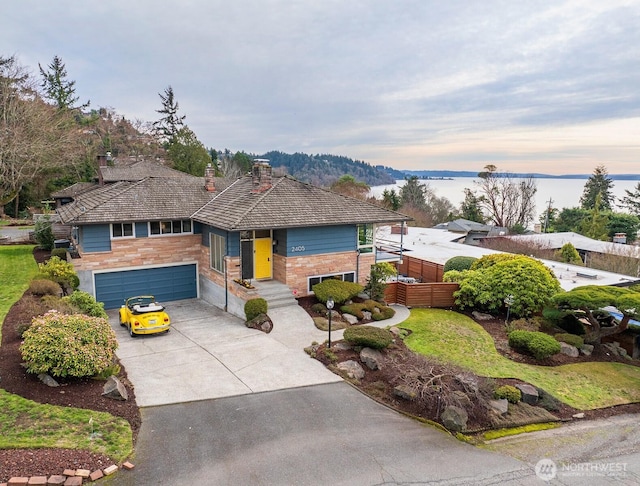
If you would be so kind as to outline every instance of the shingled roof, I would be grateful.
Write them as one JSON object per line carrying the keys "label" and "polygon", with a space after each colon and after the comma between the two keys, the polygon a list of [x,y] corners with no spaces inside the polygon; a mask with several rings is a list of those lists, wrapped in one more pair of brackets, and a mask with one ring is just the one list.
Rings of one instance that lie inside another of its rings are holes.
{"label": "shingled roof", "polygon": [[58,191],[51,193],[51,197],[55,198],[76,197],[81,194],[91,190],[95,188],[97,184],[90,182],[79,182]]}
{"label": "shingled roof", "polygon": [[294,179],[288,176],[273,179],[272,187],[264,191],[257,193],[251,175],[239,179],[221,192],[207,204],[192,215],[194,220],[229,231],[337,225],[343,224],[395,223],[412,219],[404,215],[361,200],[338,194]]}
{"label": "shingled roof", "polygon": [[146,221],[174,219],[187,219],[197,210],[207,204],[217,193],[205,191],[204,178],[186,175],[182,177],[156,178],[149,177],[139,181],[122,181],[100,187],[81,195],[72,203],[60,207],[57,211],[63,223],[81,224]]}
{"label": "shingled roof", "polygon": [[151,161],[141,161],[127,165],[105,166],[99,167],[102,177],[103,183],[110,183],[120,181],[138,181],[149,177],[168,178],[175,178],[194,177],[188,174]]}

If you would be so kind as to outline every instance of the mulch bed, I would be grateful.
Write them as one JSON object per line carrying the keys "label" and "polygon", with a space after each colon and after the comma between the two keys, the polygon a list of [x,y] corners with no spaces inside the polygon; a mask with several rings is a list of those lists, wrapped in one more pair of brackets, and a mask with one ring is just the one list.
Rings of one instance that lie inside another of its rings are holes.
{"label": "mulch bed", "polygon": [[[73,407],[106,412],[125,419],[131,426],[135,441],[141,424],[141,417],[136,403],[134,390],[126,375],[126,370],[122,370],[118,377],[127,388],[129,399],[125,401],[114,400],[102,396],[104,381],[89,379],[57,379],[61,386],[57,387],[50,387],[40,382],[37,376],[27,373],[21,364],[22,360],[19,350],[21,339],[16,331],[16,327],[23,319],[29,305],[29,297],[27,294],[10,309],[2,327],[2,342],[0,346],[0,386],[6,391],[40,403]],[[61,474],[64,469],[88,469],[92,471],[103,468],[114,463],[107,457],[87,451],[62,449],[42,449],[22,450],[0,449],[0,482],[4,482],[14,476],[23,476]],[[37,262],[43,262],[48,258],[49,252],[34,250],[34,256]]]}

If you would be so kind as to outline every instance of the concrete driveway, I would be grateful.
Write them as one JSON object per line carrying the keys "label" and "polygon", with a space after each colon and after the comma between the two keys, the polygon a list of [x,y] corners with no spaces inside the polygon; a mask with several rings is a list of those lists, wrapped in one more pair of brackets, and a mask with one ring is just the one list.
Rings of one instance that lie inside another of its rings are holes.
{"label": "concrete driveway", "polygon": [[328,334],[318,330],[304,310],[296,306],[274,310],[269,313],[274,323],[274,330],[269,334],[247,328],[242,320],[198,299],[169,302],[166,308],[173,321],[170,333],[131,338],[125,327],[120,327],[117,310],[109,310],[110,323],[116,332],[119,345],[117,354],[127,371],[129,379],[134,385],[137,404],[142,407],[172,404],[336,382],[342,379],[328,370],[321,364],[308,356],[302,349],[315,341],[322,342]]}

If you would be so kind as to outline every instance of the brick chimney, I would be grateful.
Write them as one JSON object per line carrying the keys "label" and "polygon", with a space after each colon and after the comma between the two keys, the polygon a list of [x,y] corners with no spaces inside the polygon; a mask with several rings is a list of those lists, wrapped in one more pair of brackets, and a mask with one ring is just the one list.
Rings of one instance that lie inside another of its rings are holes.
{"label": "brick chimney", "polygon": [[210,162],[205,169],[205,187],[206,191],[211,192],[215,192],[215,169]]}
{"label": "brick chimney", "polygon": [[97,169],[98,177],[98,181],[99,185],[104,185],[102,170],[103,167],[107,167],[108,157],[106,154],[104,155],[97,155],[98,171]]}
{"label": "brick chimney", "polygon": [[253,185],[252,192],[257,193],[264,192],[272,187],[272,168],[269,163],[269,159],[255,159],[252,171],[252,179]]}

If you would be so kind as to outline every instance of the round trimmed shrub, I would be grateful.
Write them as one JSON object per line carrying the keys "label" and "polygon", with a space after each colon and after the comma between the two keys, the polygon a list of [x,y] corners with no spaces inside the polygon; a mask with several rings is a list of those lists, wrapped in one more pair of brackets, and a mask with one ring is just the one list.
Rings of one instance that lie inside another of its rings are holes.
{"label": "round trimmed shrub", "polygon": [[469,270],[473,264],[477,259],[476,257],[466,256],[455,256],[446,261],[443,270],[443,274],[451,270],[461,271],[465,270]]}
{"label": "round trimmed shrub", "polygon": [[514,386],[510,385],[504,385],[497,388],[494,393],[494,397],[497,399],[507,399],[507,401],[514,404],[518,403],[521,399],[522,395],[520,390]]}
{"label": "round trimmed shrub", "polygon": [[89,316],[96,317],[106,318],[108,317],[104,309],[104,303],[95,301],[97,300],[90,294],[86,292],[77,290],[62,299],[62,300],[76,307],[80,312]]}
{"label": "round trimmed shrub", "polygon": [[388,306],[381,306],[383,307],[379,307],[380,311],[381,312],[376,312],[372,313],[372,319],[376,321],[379,321],[388,319],[394,316],[396,311],[392,308]]}
{"label": "round trimmed shrub", "polygon": [[30,282],[29,290],[33,295],[42,296],[49,295],[58,296],[63,292],[59,284],[51,280],[47,279],[35,279]]}
{"label": "round trimmed shrub", "polygon": [[560,352],[561,348],[560,343],[551,336],[541,332],[533,332],[534,336],[530,340],[528,344],[528,351],[537,359],[542,360]]}
{"label": "round trimmed shrub", "polygon": [[68,315],[53,311],[41,316],[35,317],[30,328],[24,332],[20,351],[29,373],[47,373],[54,377],[91,377],[99,374],[113,364],[117,342],[115,333],[106,319],[76,314]]}
{"label": "round trimmed shrub", "polygon": [[324,304],[320,303],[316,303],[312,305],[311,310],[319,314],[326,315],[328,311],[328,310]]}
{"label": "round trimmed shrub", "polygon": [[62,260],[66,260],[67,258],[67,249],[65,248],[54,248],[51,252],[51,257],[57,257],[61,259]]}
{"label": "round trimmed shrub", "polygon": [[262,298],[254,298],[249,300],[245,303],[244,310],[247,322],[257,317],[261,314],[267,314],[268,308],[268,304],[266,300]]}
{"label": "round trimmed shrub", "polygon": [[389,346],[393,341],[393,334],[388,330],[366,325],[350,326],[344,330],[343,337],[345,341],[354,346],[368,347],[375,349],[383,349]]}
{"label": "round trimmed shrub", "polygon": [[532,337],[534,331],[519,330],[515,330],[510,332],[508,336],[508,343],[510,347],[523,350],[528,350],[528,345]]}
{"label": "round trimmed shrub", "polygon": [[39,275],[37,278],[47,279],[56,282],[64,289],[76,289],[79,285],[79,279],[72,264],[57,257],[52,257],[45,263],[39,263]]}
{"label": "round trimmed shrub", "polygon": [[564,333],[559,333],[554,336],[557,341],[566,343],[576,347],[576,348],[581,349],[584,345],[584,339],[580,336],[574,334]]}
{"label": "round trimmed shrub", "polygon": [[334,279],[327,279],[320,283],[314,285],[312,289],[319,301],[326,304],[326,303],[329,298],[333,298],[336,305],[342,304],[356,296],[363,291],[364,287],[360,284]]}

